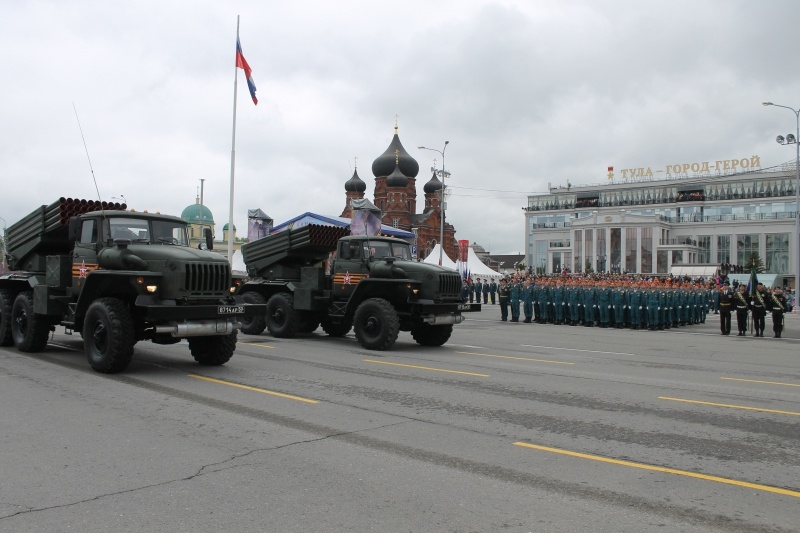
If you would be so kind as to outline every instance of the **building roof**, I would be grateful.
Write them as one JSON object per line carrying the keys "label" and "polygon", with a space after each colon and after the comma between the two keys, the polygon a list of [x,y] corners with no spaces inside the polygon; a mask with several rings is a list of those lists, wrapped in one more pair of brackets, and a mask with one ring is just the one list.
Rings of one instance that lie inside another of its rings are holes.
{"label": "building roof", "polygon": [[184,220],[191,224],[206,224],[213,225],[214,223],[213,216],[210,210],[205,205],[201,205],[199,202],[188,206],[182,211],[181,216]]}

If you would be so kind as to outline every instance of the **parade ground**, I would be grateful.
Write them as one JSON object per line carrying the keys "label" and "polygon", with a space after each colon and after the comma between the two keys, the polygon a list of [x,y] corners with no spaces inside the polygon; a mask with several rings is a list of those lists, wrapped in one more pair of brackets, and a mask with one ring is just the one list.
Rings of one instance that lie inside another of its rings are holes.
{"label": "parade ground", "polygon": [[233,359],[221,368],[194,364],[185,342],[167,346],[138,342],[133,363],[125,373],[105,376],[89,369],[79,335],[56,334],[42,353],[26,354],[0,347],[1,442],[0,531],[180,531],[581,532],[796,532],[800,491],[800,319],[788,313],[783,338],[773,339],[769,317],[764,338],[735,336],[720,336],[719,315],[709,315],[706,323],[659,331],[500,322],[499,306],[488,305],[455,327],[448,343],[439,348],[421,347],[404,331],[391,351],[367,351],[350,335],[340,339],[327,338],[321,330],[291,339],[241,335]]}

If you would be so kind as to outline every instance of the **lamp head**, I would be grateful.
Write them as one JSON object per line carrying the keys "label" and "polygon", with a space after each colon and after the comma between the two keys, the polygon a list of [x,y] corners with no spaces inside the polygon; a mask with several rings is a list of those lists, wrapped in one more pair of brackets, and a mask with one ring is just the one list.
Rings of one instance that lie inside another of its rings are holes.
{"label": "lamp head", "polygon": [[776,138],[776,142],[780,144],[784,144],[785,142],[785,140],[783,136],[782,135],[778,135]]}
{"label": "lamp head", "polygon": [[449,143],[449,141],[445,141],[445,145],[448,145]]}
{"label": "lamp head", "polygon": [[786,139],[786,143],[789,144],[795,144],[797,141],[794,134],[787,134]]}
{"label": "lamp head", "polygon": [[770,106],[775,105],[771,102],[762,102],[762,105],[765,106]]}

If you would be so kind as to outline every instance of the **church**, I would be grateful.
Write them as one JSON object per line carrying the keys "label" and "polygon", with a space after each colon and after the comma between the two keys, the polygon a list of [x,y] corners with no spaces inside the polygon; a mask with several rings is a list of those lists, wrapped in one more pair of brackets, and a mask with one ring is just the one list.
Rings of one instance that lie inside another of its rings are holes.
{"label": "church", "polygon": [[[435,171],[423,187],[424,197],[424,207],[421,213],[417,213],[417,198],[416,179],[419,172],[419,164],[404,148],[399,138],[397,125],[395,125],[395,132],[392,140],[385,152],[372,162],[372,172],[375,178],[374,197],[373,204],[382,211],[382,224],[414,233],[419,259],[427,257],[439,241],[441,234],[443,184],[439,179]],[[359,176],[356,168],[351,178],[345,184],[346,202],[341,217],[350,218],[352,214],[350,205],[353,200],[364,198],[367,185]],[[452,224],[444,223],[444,251],[452,260],[456,260],[458,247],[455,237],[456,230]]]}

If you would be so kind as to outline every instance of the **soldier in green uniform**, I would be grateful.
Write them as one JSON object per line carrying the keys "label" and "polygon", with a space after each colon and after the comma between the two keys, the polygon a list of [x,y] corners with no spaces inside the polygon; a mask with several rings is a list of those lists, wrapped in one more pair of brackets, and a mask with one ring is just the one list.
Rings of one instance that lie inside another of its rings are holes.
{"label": "soldier in green uniform", "polygon": [[518,322],[520,314],[520,305],[521,285],[519,280],[516,276],[511,282],[510,290],[511,322]]}
{"label": "soldier in green uniform", "polygon": [[507,280],[504,278],[500,280],[500,285],[498,289],[498,296],[501,312],[501,321],[507,321],[508,317],[508,306],[510,293],[510,289],[508,286]]}
{"label": "soldier in green uniform", "polygon": [[564,315],[566,307],[566,290],[564,286],[562,278],[557,278],[551,289],[551,296],[553,304],[554,318],[554,323],[559,325],[564,323]]}
{"label": "soldier in green uniform", "polygon": [[738,332],[738,336],[746,336],[748,312],[750,305],[749,299],[746,293],[746,287],[744,284],[740,284],[734,298],[734,306],[736,309]]}
{"label": "soldier in green uniform", "polygon": [[615,328],[619,329],[624,327],[625,319],[625,313],[626,290],[622,282],[615,282],[612,291],[611,301]]}
{"label": "soldier in green uniform", "polygon": [[491,304],[494,305],[496,304],[495,297],[497,290],[498,289],[497,284],[493,278],[491,282],[489,285],[489,294],[491,298]]}
{"label": "soldier in green uniform", "polygon": [[780,287],[774,288],[769,300],[769,309],[772,314],[773,329],[775,338],[781,338],[781,334],[784,326],[784,313],[789,310],[787,300]]}
{"label": "soldier in green uniform", "polygon": [[751,300],[751,306],[753,323],[755,331],[754,337],[763,337],[763,332],[765,328],[765,318],[768,307],[769,294],[767,292],[762,283],[757,283],[756,289]]}
{"label": "soldier in green uniform", "polygon": [[531,323],[533,315],[533,291],[534,287],[531,283],[531,278],[526,278],[524,282],[522,290],[523,310],[525,318],[523,323]]}
{"label": "soldier in green uniform", "polygon": [[597,308],[597,291],[593,282],[587,280],[583,292],[584,320],[584,327],[593,327],[595,322],[595,315]]}
{"label": "soldier in green uniform", "polygon": [[731,313],[733,309],[733,294],[730,288],[730,283],[725,281],[719,295],[719,304],[721,335],[729,335],[731,328]]}

